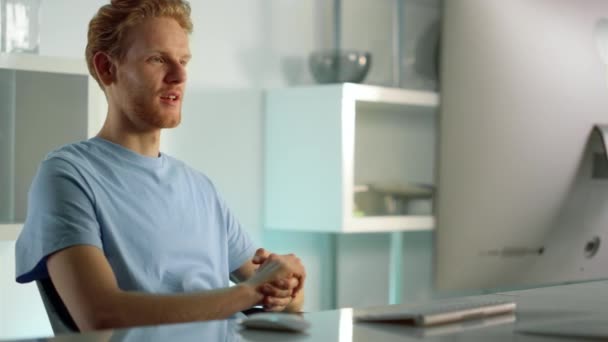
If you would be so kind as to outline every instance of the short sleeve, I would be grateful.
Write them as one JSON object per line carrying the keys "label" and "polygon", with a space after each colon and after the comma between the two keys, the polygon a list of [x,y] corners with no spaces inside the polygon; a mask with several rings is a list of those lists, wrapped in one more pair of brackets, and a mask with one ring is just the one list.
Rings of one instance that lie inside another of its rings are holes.
{"label": "short sleeve", "polygon": [[48,277],[48,272],[46,266],[46,258],[51,254],[62,249],[76,245],[90,245],[102,248],[101,234],[95,211],[95,204],[93,194],[85,180],[72,163],[59,157],[53,157],[43,161],[33,181],[29,191],[27,217],[22,231],[16,243],[15,252],[17,282],[24,283]]}
{"label": "short sleeve", "polygon": [[227,231],[229,267],[229,272],[233,272],[253,257],[256,249],[250,237],[238,220],[233,214],[224,201],[216,191],[216,193],[220,207],[222,216],[222,220],[225,224],[225,227]]}

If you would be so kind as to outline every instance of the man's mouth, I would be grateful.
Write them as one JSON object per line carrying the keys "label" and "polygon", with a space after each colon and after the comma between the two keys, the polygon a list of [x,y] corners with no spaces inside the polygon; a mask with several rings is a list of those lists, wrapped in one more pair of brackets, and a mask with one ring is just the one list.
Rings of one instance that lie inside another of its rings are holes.
{"label": "man's mouth", "polygon": [[178,94],[164,94],[160,96],[161,99],[165,101],[174,102],[179,100],[180,99],[180,95]]}

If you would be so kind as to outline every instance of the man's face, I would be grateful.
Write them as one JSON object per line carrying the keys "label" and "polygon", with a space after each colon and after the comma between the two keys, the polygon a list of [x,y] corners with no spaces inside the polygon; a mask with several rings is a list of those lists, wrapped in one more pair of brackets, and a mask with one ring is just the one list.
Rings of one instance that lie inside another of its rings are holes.
{"label": "man's face", "polygon": [[187,33],[173,18],[147,18],[143,23],[130,29],[124,42],[127,49],[125,56],[115,65],[116,77],[110,98],[119,111],[139,130],[145,130],[176,127],[180,122],[182,103],[186,79],[186,65],[190,58],[189,42]]}

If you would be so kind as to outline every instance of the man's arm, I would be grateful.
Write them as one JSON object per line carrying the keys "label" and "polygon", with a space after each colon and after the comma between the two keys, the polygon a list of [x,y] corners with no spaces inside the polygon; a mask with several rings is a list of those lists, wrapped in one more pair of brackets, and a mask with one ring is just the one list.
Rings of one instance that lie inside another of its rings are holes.
{"label": "man's arm", "polygon": [[[304,300],[304,294],[303,287],[305,276],[304,272],[298,275],[277,280],[271,283],[266,284],[261,288],[262,292],[265,296],[262,302],[266,310],[271,311],[301,312]],[[272,254],[262,248],[259,248],[253,258],[247,261],[240,267],[231,274],[234,281],[238,283],[244,282],[253,277],[264,262],[266,262]],[[292,255],[289,255],[295,263],[300,264],[296,266],[303,268],[298,258]]]}
{"label": "man's arm", "polygon": [[275,261],[272,268],[234,287],[188,294],[168,295],[157,295],[123,291],[119,288],[114,274],[102,251],[95,247],[82,245],[61,250],[48,257],[47,266],[51,279],[60,296],[77,325],[81,331],[94,330],[132,326],[161,324],[226,318],[237,312],[247,309],[261,302],[263,295],[260,290],[262,285],[284,277],[292,272],[283,261]]}

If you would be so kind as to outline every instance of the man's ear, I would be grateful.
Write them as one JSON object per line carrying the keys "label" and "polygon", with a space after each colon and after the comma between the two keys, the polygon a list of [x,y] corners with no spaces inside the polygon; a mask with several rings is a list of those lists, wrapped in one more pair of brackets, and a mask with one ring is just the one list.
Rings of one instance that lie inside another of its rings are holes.
{"label": "man's ear", "polygon": [[107,53],[103,52],[97,52],[93,57],[93,64],[99,80],[103,85],[108,86],[115,81],[116,77],[116,71],[113,60]]}

